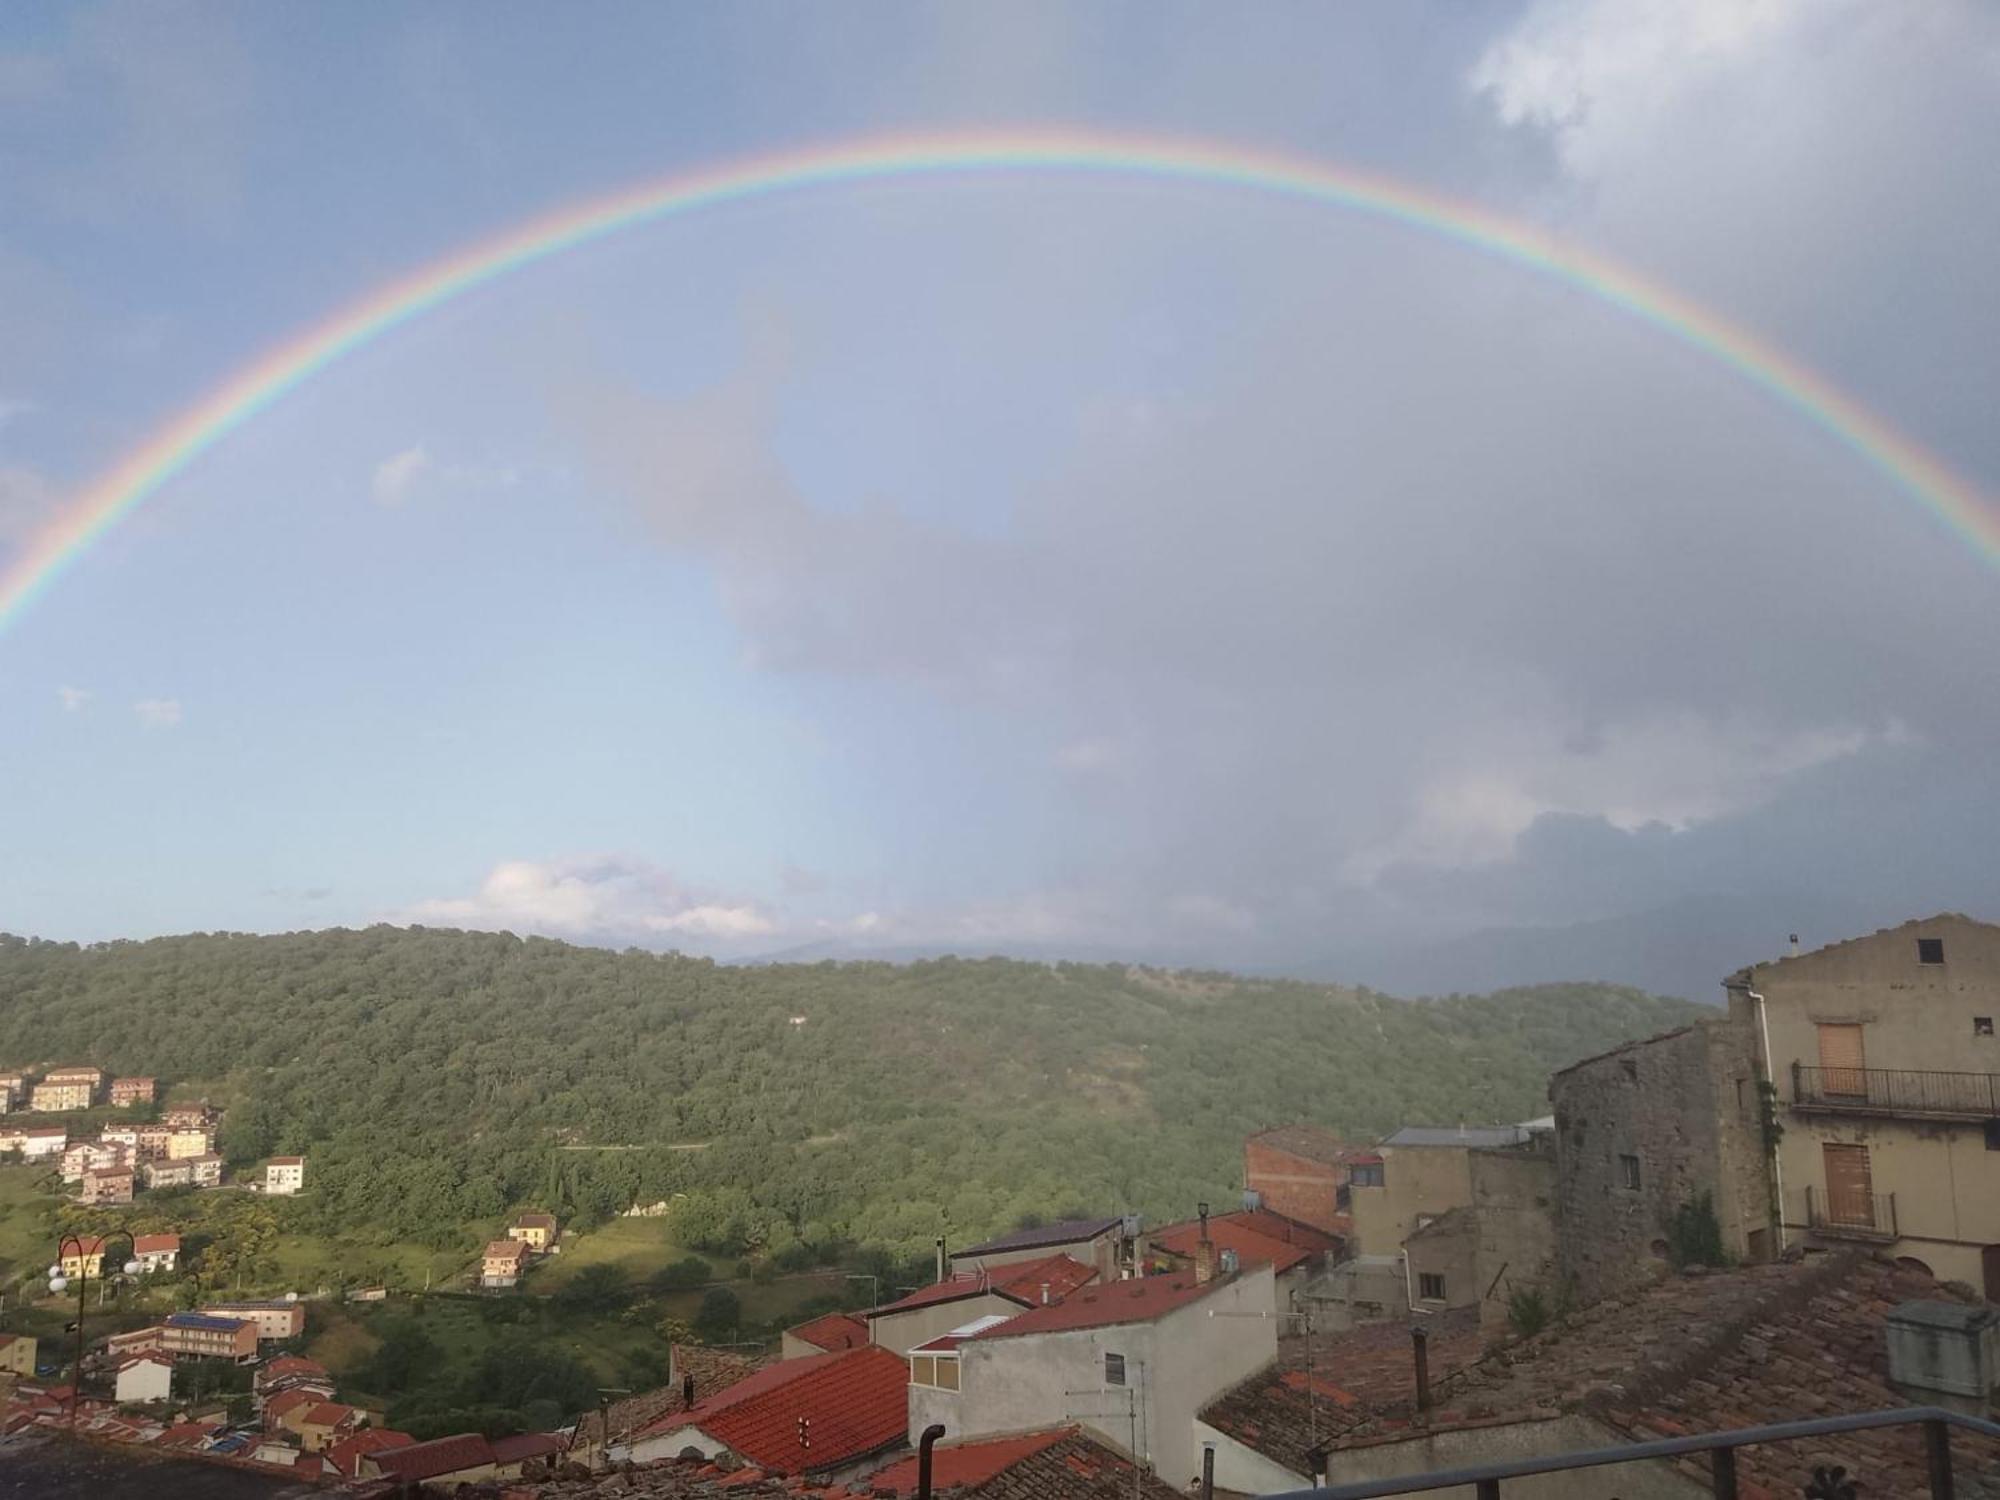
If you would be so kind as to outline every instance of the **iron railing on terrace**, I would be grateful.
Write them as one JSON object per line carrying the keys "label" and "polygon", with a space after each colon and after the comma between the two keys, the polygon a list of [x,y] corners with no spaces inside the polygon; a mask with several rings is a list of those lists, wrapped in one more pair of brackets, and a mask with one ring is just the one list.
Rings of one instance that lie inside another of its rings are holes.
{"label": "iron railing on terrace", "polygon": [[1792,1066],[1793,1104],[1796,1108],[1869,1114],[1912,1115],[1979,1120],[2000,1119],[2000,1075],[1988,1073],[1817,1067],[1794,1062]]}
{"label": "iron railing on terrace", "polygon": [[[1955,1500],[1951,1429],[2000,1439],[2000,1424],[1939,1407],[1914,1407],[1740,1429],[1340,1485],[1268,1496],[1264,1500],[1368,1500],[1470,1486],[1479,1500],[1504,1500],[1506,1481],[1541,1475],[1703,1454],[1709,1455],[1711,1493],[1719,1500],[1739,1500],[1736,1451],[1748,1446],[1790,1442],[1877,1429],[1920,1425],[1923,1433],[1928,1494],[1934,1500]],[[1840,1500],[1857,1495],[1902,1497],[1910,1491],[1890,1488],[1895,1476],[1848,1472],[1823,1464],[1811,1466],[1801,1453],[1797,1488],[1789,1492],[1811,1500]]]}
{"label": "iron railing on terrace", "polygon": [[1805,1191],[1806,1222],[1813,1231],[1826,1238],[1848,1238],[1872,1241],[1892,1241],[1898,1237],[1895,1194],[1836,1194],[1808,1185]]}

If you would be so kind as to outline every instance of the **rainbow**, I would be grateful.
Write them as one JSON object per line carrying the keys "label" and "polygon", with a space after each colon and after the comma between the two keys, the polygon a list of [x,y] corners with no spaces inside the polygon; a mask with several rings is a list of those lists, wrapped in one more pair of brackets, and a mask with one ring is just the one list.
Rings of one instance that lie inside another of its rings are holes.
{"label": "rainbow", "polygon": [[784,193],[890,179],[1017,172],[1120,176],[1248,191],[1343,208],[1435,235],[1552,277],[1634,316],[1716,359],[1848,448],[1996,564],[2000,564],[2000,517],[1962,478],[1821,376],[1717,314],[1621,265],[1523,224],[1399,181],[1299,158],[1211,143],[1066,130],[862,140],[742,160],[650,183],[561,209],[433,263],[364,297],[260,358],[156,431],[75,497],[0,572],[0,633],[4,631],[99,539],[229,434],[356,349],[451,300],[525,267],[619,231],[686,213]]}

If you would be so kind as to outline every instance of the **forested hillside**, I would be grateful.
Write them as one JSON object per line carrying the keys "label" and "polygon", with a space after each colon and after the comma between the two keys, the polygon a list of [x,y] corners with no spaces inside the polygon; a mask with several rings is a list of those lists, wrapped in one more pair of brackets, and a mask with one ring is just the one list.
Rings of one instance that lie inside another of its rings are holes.
{"label": "forested hillside", "polygon": [[1236,1185],[1242,1134],[1266,1124],[1309,1119],[1366,1136],[1406,1122],[1513,1121],[1545,1112],[1544,1079],[1555,1066],[1699,1014],[1693,1005],[1602,985],[1552,986],[1415,1003],[1327,985],[1005,960],[751,967],[491,934],[383,927],[274,936],[200,935],[88,947],[0,937],[0,1066],[85,1062],[158,1077],[179,1097],[205,1095],[228,1106],[219,1148],[236,1163],[283,1151],[310,1157],[309,1193],[284,1208],[303,1232],[374,1228],[385,1236],[445,1246],[513,1206],[552,1205],[579,1221],[666,1198],[682,1244],[784,1253],[843,1240],[907,1250],[1069,1210],[1181,1215]]}

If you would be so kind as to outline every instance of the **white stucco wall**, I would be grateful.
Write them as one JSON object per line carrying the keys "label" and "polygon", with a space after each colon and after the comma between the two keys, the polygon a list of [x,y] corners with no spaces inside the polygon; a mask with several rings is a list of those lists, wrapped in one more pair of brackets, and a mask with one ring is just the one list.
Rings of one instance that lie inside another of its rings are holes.
{"label": "white stucco wall", "polygon": [[[961,1346],[961,1391],[911,1386],[910,1431],[912,1443],[929,1423],[942,1422],[951,1441],[1080,1421],[1120,1448],[1137,1452],[1166,1482],[1179,1488],[1198,1473],[1200,1459],[1193,1432],[1195,1416],[1210,1400],[1275,1359],[1279,1325],[1272,1271],[1268,1265],[1251,1269],[1197,1301],[1150,1322],[971,1341]],[[1126,1386],[1106,1386],[1103,1359],[1108,1352],[1125,1357]]]}

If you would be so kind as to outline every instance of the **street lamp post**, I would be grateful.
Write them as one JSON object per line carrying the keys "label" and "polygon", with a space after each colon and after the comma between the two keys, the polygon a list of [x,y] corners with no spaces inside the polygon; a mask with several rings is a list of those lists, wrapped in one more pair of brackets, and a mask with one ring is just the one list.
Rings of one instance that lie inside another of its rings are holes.
{"label": "street lamp post", "polygon": [[81,1381],[85,1348],[84,1323],[90,1260],[95,1256],[100,1266],[99,1279],[101,1283],[110,1279],[101,1267],[110,1245],[121,1238],[131,1254],[123,1266],[125,1276],[137,1275],[140,1269],[134,1237],[125,1230],[114,1230],[110,1234],[91,1237],[96,1245],[93,1252],[83,1236],[65,1235],[59,1243],[57,1262],[49,1267],[48,1288],[53,1295],[66,1291],[69,1279],[63,1269],[63,1260],[74,1257],[77,1263],[77,1303],[75,1357],[71,1386],[69,1433],[74,1440],[81,1392]]}

